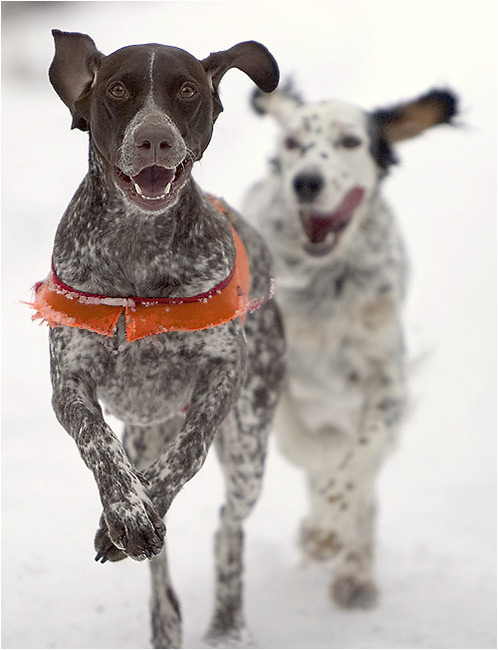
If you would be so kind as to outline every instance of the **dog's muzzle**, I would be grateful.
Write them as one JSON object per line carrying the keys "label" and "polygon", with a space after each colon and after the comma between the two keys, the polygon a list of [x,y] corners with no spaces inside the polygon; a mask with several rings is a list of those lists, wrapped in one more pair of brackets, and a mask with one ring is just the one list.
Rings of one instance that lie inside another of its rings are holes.
{"label": "dog's muzzle", "polygon": [[115,168],[115,181],[118,187],[122,190],[129,201],[148,211],[156,211],[162,209],[175,202],[179,191],[190,174],[193,163],[193,157],[187,156],[176,167],[170,168],[155,164],[143,168],[135,175],[128,175],[118,167]]}
{"label": "dog's muzzle", "polygon": [[149,112],[145,109],[139,113],[126,130],[116,162],[114,180],[118,187],[124,192],[126,199],[147,211],[156,211],[172,205],[177,199],[179,190],[189,176],[194,160],[194,155],[188,150],[178,129],[168,116],[161,112]]}
{"label": "dog's muzzle", "polygon": [[341,232],[347,227],[351,220],[354,212],[359,206],[363,200],[365,193],[365,188],[356,186],[349,190],[336,210],[330,213],[319,213],[314,211],[312,205],[307,207],[301,206],[299,213],[302,224],[308,240],[305,245],[305,250],[310,254],[314,256],[321,256],[326,254],[334,248],[338,241]]}

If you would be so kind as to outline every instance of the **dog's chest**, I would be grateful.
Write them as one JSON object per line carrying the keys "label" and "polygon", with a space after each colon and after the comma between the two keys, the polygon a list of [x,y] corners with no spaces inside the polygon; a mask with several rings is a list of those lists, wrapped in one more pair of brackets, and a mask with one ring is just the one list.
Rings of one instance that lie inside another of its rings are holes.
{"label": "dog's chest", "polygon": [[327,381],[330,376],[343,377],[348,381],[367,377],[373,365],[396,348],[399,343],[398,320],[398,302],[393,292],[377,291],[374,282],[369,290],[361,289],[341,276],[330,279],[328,293],[321,293],[319,283],[315,284],[309,291],[301,292],[284,291],[280,296],[281,307],[284,312],[291,367],[295,366],[296,374],[302,374],[302,368],[308,368],[319,382]]}
{"label": "dog's chest", "polygon": [[234,342],[232,337],[227,336],[227,326],[221,326],[207,331],[187,333],[170,333],[151,336],[129,343],[124,338],[120,321],[115,337],[111,339],[99,337],[98,343],[104,347],[106,356],[105,371],[99,379],[97,390],[99,399],[110,413],[126,423],[144,425],[165,420],[184,410],[189,404],[196,379],[199,372],[214,356],[221,357],[233,353]]}
{"label": "dog's chest", "polygon": [[195,375],[192,365],[176,351],[172,350],[157,337],[151,337],[150,340],[138,341],[131,345],[124,345],[118,349],[110,363],[110,371],[103,379],[98,388],[98,396],[110,413],[122,421],[137,424],[147,424],[165,419],[182,410],[189,402]]}

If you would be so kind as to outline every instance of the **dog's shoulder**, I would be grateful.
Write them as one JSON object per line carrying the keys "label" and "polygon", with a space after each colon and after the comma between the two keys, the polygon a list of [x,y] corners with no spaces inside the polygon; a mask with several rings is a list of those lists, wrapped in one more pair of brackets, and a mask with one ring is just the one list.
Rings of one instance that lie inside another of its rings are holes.
{"label": "dog's shoulder", "polygon": [[264,238],[242,215],[222,199],[216,200],[219,209],[221,209],[241,239],[246,249],[249,262],[251,277],[251,298],[261,298],[270,294],[273,274],[273,263],[272,256]]}

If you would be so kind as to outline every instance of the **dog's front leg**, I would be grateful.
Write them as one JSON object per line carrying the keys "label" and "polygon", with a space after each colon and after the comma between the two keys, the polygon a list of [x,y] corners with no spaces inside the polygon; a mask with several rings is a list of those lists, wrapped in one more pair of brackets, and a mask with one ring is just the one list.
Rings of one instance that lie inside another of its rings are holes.
{"label": "dog's front leg", "polygon": [[[142,473],[149,484],[147,491],[159,516],[164,517],[177,493],[201,468],[220,425],[236,402],[247,374],[247,353],[245,336],[242,327],[233,322],[215,329],[228,328],[229,336],[224,338],[221,353],[201,362],[186,417],[180,430],[173,442],[165,447],[158,459]],[[118,561],[124,559],[125,555],[112,543],[112,538],[108,533],[105,521],[101,520],[101,524],[95,539],[95,547],[102,560]]]}
{"label": "dog's front leg", "polygon": [[104,516],[111,540],[115,546],[134,559],[141,560],[158,554],[163,546],[165,530],[164,523],[154,507],[147,493],[144,479],[138,473],[128,458],[122,445],[111,429],[105,422],[96,395],[95,367],[97,360],[93,354],[75,353],[76,346],[70,335],[61,328],[51,332],[51,371],[53,390],[52,404],[58,420],[74,439],[84,461],[94,475],[104,510]]}
{"label": "dog's front leg", "polygon": [[151,486],[148,491],[158,512],[161,516],[165,515],[177,493],[202,467],[217,431],[225,418],[238,399],[242,385],[245,379],[247,360],[245,346],[241,346],[234,357],[230,359],[211,359],[198,374],[192,397],[184,423],[177,437],[172,444],[165,449],[159,459],[144,472]]}

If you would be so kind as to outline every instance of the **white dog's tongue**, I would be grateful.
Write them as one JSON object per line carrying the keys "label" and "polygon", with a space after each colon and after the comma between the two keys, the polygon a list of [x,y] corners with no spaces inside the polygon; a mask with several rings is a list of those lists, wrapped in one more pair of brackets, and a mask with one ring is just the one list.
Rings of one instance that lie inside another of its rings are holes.
{"label": "white dog's tongue", "polygon": [[363,199],[365,192],[364,188],[356,186],[348,192],[337,209],[332,214],[318,214],[311,212],[301,211],[300,216],[307,236],[311,243],[315,244],[323,242],[331,231],[336,233],[343,229],[349,222],[355,209],[358,207]]}

